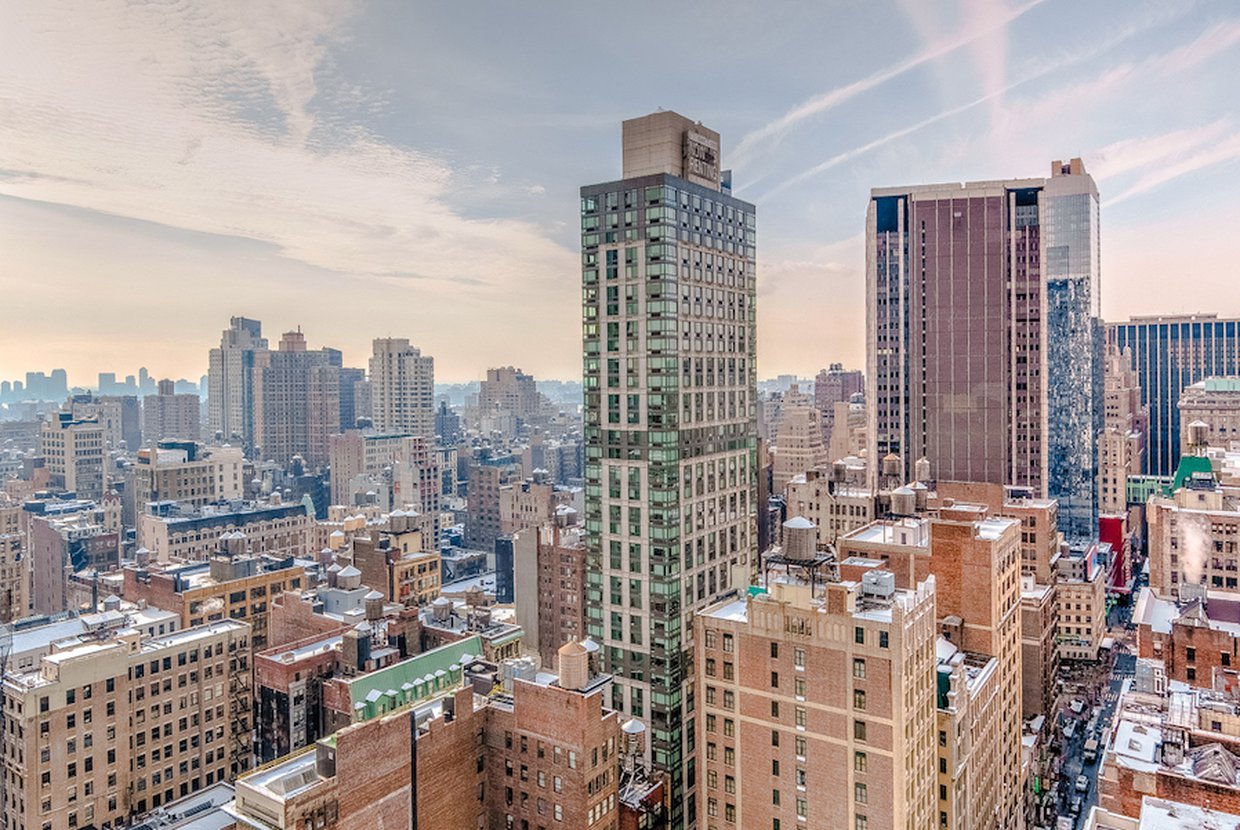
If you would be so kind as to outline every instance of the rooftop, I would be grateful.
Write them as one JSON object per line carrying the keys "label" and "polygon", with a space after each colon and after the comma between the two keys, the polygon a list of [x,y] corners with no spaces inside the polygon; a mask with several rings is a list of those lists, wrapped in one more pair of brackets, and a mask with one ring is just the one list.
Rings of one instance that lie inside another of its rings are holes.
{"label": "rooftop", "polygon": [[368,720],[414,702],[425,700],[460,684],[464,677],[463,668],[482,654],[481,638],[476,635],[414,656],[383,669],[343,681],[347,684],[355,721]]}
{"label": "rooftop", "polygon": [[928,523],[923,519],[904,518],[890,521],[877,521],[842,536],[846,541],[868,544],[879,544],[921,547],[927,547],[929,543]]}

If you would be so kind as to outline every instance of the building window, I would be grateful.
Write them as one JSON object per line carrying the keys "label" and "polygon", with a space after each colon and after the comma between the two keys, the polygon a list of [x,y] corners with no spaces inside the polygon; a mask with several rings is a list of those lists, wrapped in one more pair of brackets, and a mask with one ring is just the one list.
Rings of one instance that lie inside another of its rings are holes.
{"label": "building window", "polygon": [[853,659],[853,674],[854,678],[863,679],[866,677],[866,664],[864,659],[858,658]]}

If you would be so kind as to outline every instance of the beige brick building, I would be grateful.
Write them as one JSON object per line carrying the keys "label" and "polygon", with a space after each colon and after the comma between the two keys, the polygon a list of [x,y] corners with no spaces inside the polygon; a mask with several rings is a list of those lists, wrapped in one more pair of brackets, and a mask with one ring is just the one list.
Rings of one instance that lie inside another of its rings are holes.
{"label": "beige brick building", "polygon": [[875,572],[863,582],[832,582],[815,596],[808,583],[775,581],[768,592],[720,602],[701,611],[694,622],[699,646],[696,729],[703,750],[698,767],[701,828],[836,827],[851,830],[920,830],[934,825],[934,750],[935,581],[932,576],[911,590],[895,590],[890,573]]}
{"label": "beige brick building", "polygon": [[28,614],[30,606],[30,561],[28,536],[22,520],[22,507],[18,504],[9,502],[0,494],[0,623],[9,623]]}
{"label": "beige brick building", "polygon": [[[1215,484],[1210,473],[1203,478],[1188,480],[1171,496],[1152,497],[1147,505],[1150,587],[1163,596],[1178,596],[1183,583],[1203,584],[1212,589],[1240,591],[1240,503],[1236,502],[1236,489]],[[1207,459],[1187,456],[1181,463],[1182,469],[1187,463],[1199,462],[1208,467]]]}
{"label": "beige brick building", "polygon": [[932,516],[878,522],[842,537],[837,544],[843,570],[852,558],[866,564],[875,562],[895,572],[898,587],[909,588],[934,575],[936,588],[936,606],[940,632],[955,648],[973,655],[995,658],[999,697],[1007,703],[992,710],[998,723],[974,725],[975,734],[989,734],[993,728],[994,741],[976,750],[979,768],[994,769],[994,778],[987,775],[981,785],[972,785],[968,812],[955,814],[956,827],[970,827],[982,817],[995,817],[1002,828],[1023,828],[1021,756],[1021,698],[1023,682],[1020,613],[1021,520],[995,516],[984,503],[944,502]]}
{"label": "beige brick building", "polygon": [[272,601],[286,590],[298,591],[307,586],[305,572],[290,560],[279,560],[259,556],[222,554],[211,557],[210,561],[171,566],[156,564],[148,567],[130,566],[124,569],[123,598],[133,602],[145,601],[150,605],[172,611],[180,615],[183,627],[190,627],[228,619],[245,621],[252,626],[252,644],[256,651],[266,647],[268,639],[268,616]]}
{"label": "beige brick building", "polygon": [[373,353],[369,363],[373,421],[378,432],[402,433],[430,439],[434,436],[434,361],[430,355],[423,355],[419,349],[411,346],[409,339],[383,338],[373,340]]}
{"label": "beige brick building", "polygon": [[68,412],[60,412],[42,424],[40,436],[40,454],[44,457],[53,485],[76,493],[83,498],[100,498],[108,483],[105,468],[106,448],[104,427],[97,419],[77,420]]}
{"label": "beige brick building", "polygon": [[1085,548],[1073,550],[1059,559],[1059,577],[1055,587],[1058,610],[1058,627],[1059,655],[1061,660],[1094,660],[1098,658],[1106,623],[1106,573],[1099,560],[1102,553],[1097,542]]}
{"label": "beige brick building", "polygon": [[287,505],[275,503],[249,505],[237,510],[207,508],[185,515],[168,516],[144,515],[137,517],[137,544],[150,552],[152,559],[163,562],[205,560],[217,551],[221,535],[240,531],[245,535],[249,551],[277,556],[306,557],[310,552],[309,543],[313,537],[314,521],[301,504]]}
{"label": "beige brick building", "polygon": [[241,448],[219,447],[205,447],[189,442],[162,442],[157,446],[144,448],[138,451],[136,464],[132,467],[133,481],[132,493],[126,495],[132,500],[134,517],[144,512],[147,502],[172,501],[197,507],[219,501],[241,499],[244,493],[243,470],[245,460]]}
{"label": "beige brick building", "polygon": [[1050,586],[1036,584],[1031,576],[1022,576],[1021,605],[1022,695],[1022,715],[1027,718],[1050,712],[1055,698],[1056,680],[1059,668],[1058,625],[1059,608],[1055,590]]}
{"label": "beige brick building", "polygon": [[[1189,442],[1198,440],[1209,446],[1225,448],[1240,440],[1240,379],[1215,377],[1205,379],[1185,389],[1181,395],[1178,405],[1182,427],[1180,431],[1181,441],[1180,451],[1182,455],[1190,454],[1194,449]],[[1203,429],[1191,430],[1187,426],[1194,423],[1204,424]]]}
{"label": "beige brick building", "polygon": [[197,394],[175,394],[173,380],[161,380],[158,385],[158,394],[146,396],[143,400],[143,442],[148,443],[166,440],[198,441],[201,433],[201,402]]}
{"label": "beige brick building", "polygon": [[123,827],[129,819],[219,781],[228,781],[251,767],[251,718],[249,625],[227,620],[158,637],[144,637],[137,630],[121,630],[104,639],[79,638],[46,654],[35,671],[12,674],[4,679],[8,786],[7,827],[17,830]]}
{"label": "beige brick building", "polygon": [[820,411],[811,397],[798,394],[795,385],[785,398],[773,447],[772,493],[782,494],[793,477],[822,466],[833,460],[828,457],[828,449],[824,442]]}
{"label": "beige brick building", "polygon": [[846,474],[844,469],[834,466],[828,468],[813,468],[795,475],[789,480],[786,488],[787,510],[789,517],[803,517],[813,522],[818,527],[818,542],[832,545],[840,535],[860,528],[871,522],[876,516],[877,501],[873,492],[864,486],[848,484],[843,480]]}

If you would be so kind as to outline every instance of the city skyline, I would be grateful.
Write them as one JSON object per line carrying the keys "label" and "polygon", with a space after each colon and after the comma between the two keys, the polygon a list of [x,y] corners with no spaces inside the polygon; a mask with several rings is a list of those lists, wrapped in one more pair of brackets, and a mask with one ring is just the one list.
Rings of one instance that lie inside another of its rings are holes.
{"label": "city skyline", "polygon": [[[105,4],[75,11],[81,26],[53,26],[45,6],[15,9],[10,30],[19,46],[0,59],[6,154],[0,169],[0,243],[11,255],[3,278],[12,309],[0,378],[63,365],[73,386],[92,382],[98,372],[148,365],[153,376],[197,378],[205,373],[208,350],[230,315],[261,318],[272,338],[299,325],[315,340],[343,350],[345,365],[362,365],[374,337],[404,337],[435,358],[444,383],[481,378],[489,366],[514,364],[543,379],[578,376],[577,231],[572,194],[598,170],[596,153],[618,121],[662,108],[687,111],[726,135],[721,154],[738,172],[735,194],[763,209],[763,258],[759,263],[758,375],[811,374],[831,361],[860,367],[864,352],[864,206],[868,189],[908,181],[964,181],[1043,173],[1047,159],[1080,156],[1099,183],[1103,208],[1102,314],[1110,322],[1133,314],[1240,310],[1222,269],[1225,239],[1198,230],[1237,216],[1228,194],[1240,157],[1240,127],[1231,116],[1238,92],[1226,82],[1240,63],[1240,16],[1224,3],[1103,3],[1072,9],[1073,27],[1058,25],[1068,8],[1055,0],[1020,3],[892,3],[811,17],[730,6],[714,17],[686,8],[636,10],[614,22],[619,42],[654,48],[665,25],[681,31],[680,56],[696,64],[727,32],[746,31],[746,52],[703,73],[676,73],[656,91],[635,82],[592,95],[610,73],[627,70],[617,52],[580,50],[596,18],[583,12],[491,7],[474,13],[338,4],[306,10],[127,10]],[[56,302],[62,335],[39,336],[40,311]],[[1195,280],[1200,293],[1159,292],[1171,272]],[[824,327],[812,309],[832,310],[835,323]],[[538,50],[509,32],[534,32]],[[116,325],[127,307],[141,325]],[[596,62],[598,72],[569,71]]]}

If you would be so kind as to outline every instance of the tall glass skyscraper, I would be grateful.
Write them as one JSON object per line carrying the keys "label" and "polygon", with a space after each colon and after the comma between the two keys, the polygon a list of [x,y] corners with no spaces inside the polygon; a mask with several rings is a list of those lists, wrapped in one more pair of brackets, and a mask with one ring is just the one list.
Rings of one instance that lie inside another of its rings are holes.
{"label": "tall glass skyscraper", "polygon": [[1104,360],[1100,302],[1099,192],[1078,158],[1066,164],[1055,163],[1041,193],[1044,278],[1047,298],[1046,319],[1048,442],[1048,495],[1058,500],[1060,527],[1069,538],[1090,539],[1097,534],[1097,439],[1103,427]]}
{"label": "tall glass skyscraper", "polygon": [[1096,444],[1102,409],[1102,340],[1098,312],[1098,193],[1078,158],[1067,164],[1053,162],[1051,178],[874,189],[867,218],[867,400],[872,474],[888,454],[900,457],[908,479],[918,458],[927,458],[936,479],[1023,485],[1060,500],[1064,531],[1075,537],[1094,533]]}
{"label": "tall glass skyscraper", "polygon": [[754,206],[731,196],[729,173],[720,170],[720,135],[678,114],[664,111],[623,123],[623,180],[581,188],[583,342],[586,448],[587,622],[590,635],[602,645],[605,664],[614,677],[612,707],[649,724],[651,762],[669,776],[672,827],[694,827],[699,806],[695,779],[693,615],[734,588],[746,588],[757,562],[757,460],[755,336],[756,215]]}
{"label": "tall glass skyscraper", "polygon": [[1107,323],[1107,337],[1121,349],[1128,349],[1139,378],[1142,402],[1149,406],[1150,422],[1147,450],[1148,473],[1156,475],[1173,475],[1179,462],[1181,441],[1180,413],[1177,406],[1184,389],[1208,377],[1240,375],[1240,319],[1220,319],[1211,313],[1193,315],[1135,317],[1127,322]]}

